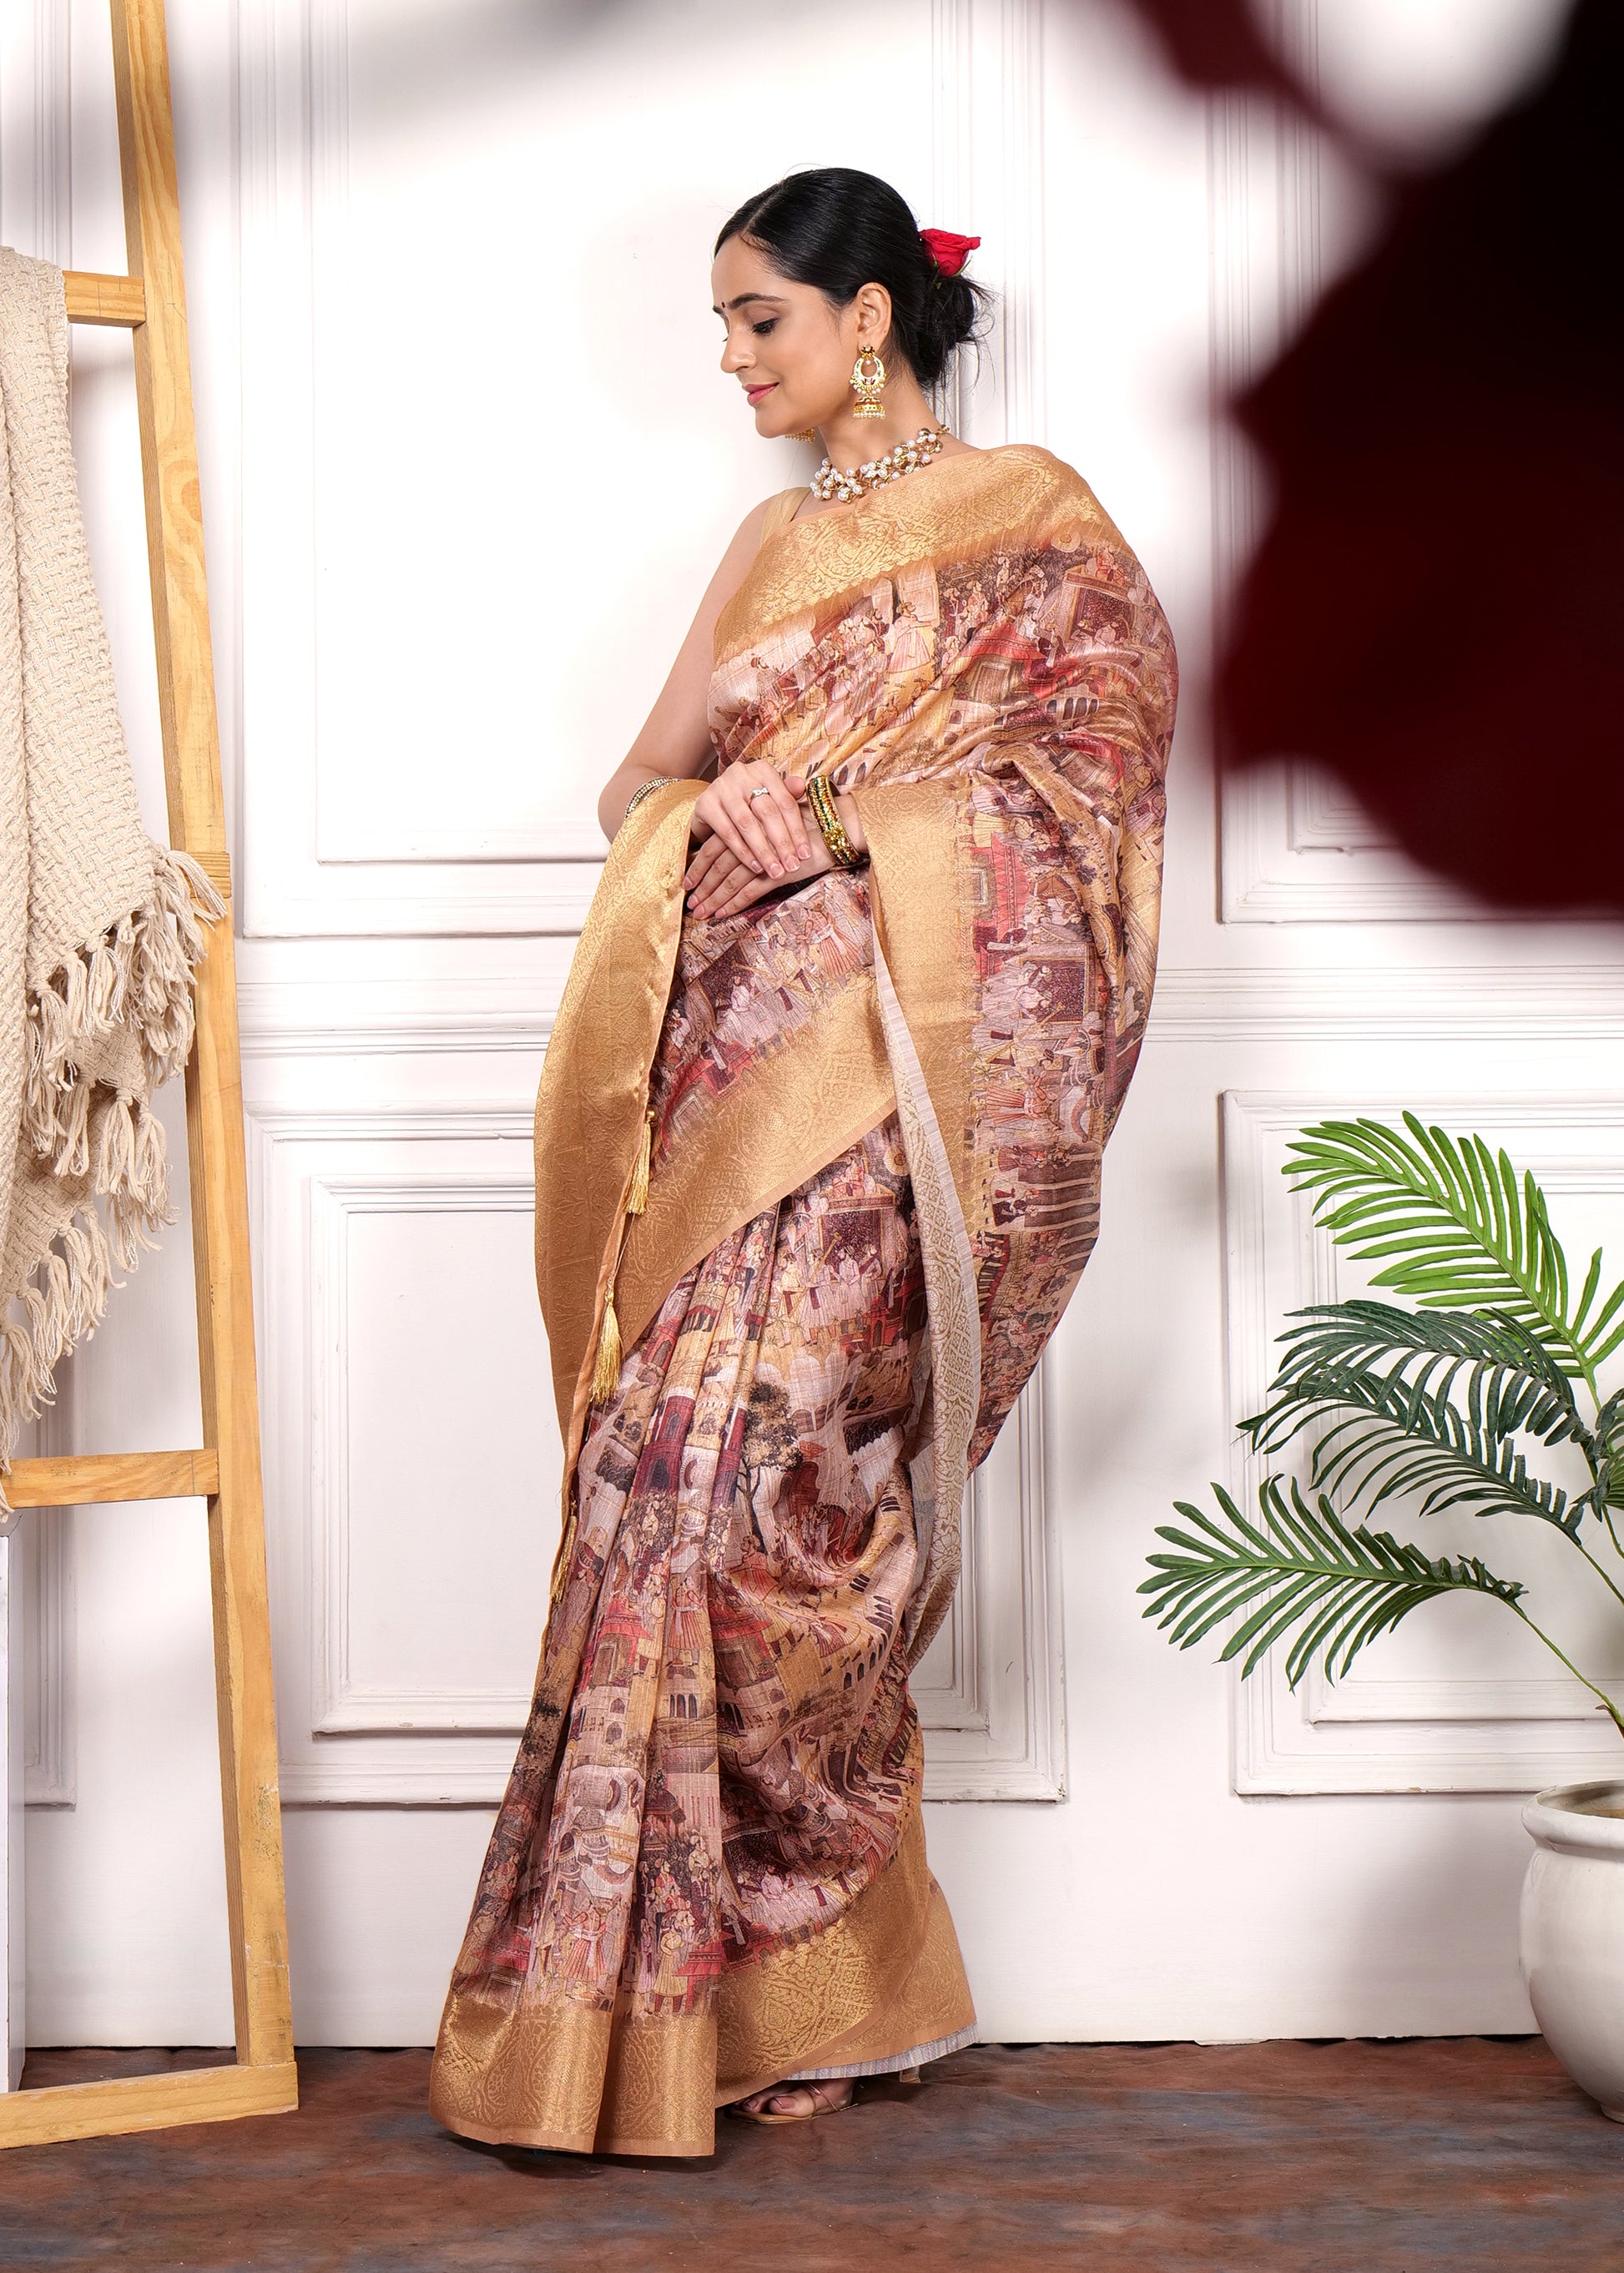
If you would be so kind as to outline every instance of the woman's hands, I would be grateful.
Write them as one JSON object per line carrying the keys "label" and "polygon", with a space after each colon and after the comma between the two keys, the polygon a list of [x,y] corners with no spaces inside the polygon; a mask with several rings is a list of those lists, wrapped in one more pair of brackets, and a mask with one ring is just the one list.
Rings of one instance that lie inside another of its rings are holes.
{"label": "woman's hands", "polygon": [[686,879],[691,889],[697,861],[713,847],[720,847],[753,874],[767,876],[771,890],[808,858],[812,847],[798,801],[805,784],[800,776],[784,776],[762,761],[730,765],[703,791],[693,807],[691,831],[702,848]]}
{"label": "woman's hands", "polygon": [[778,875],[762,875],[746,866],[715,836],[700,848],[689,866],[686,880],[691,913],[706,919],[736,913],[771,893],[805,881],[833,866],[832,859],[820,834],[814,829],[808,832],[812,845],[805,861]]}
{"label": "woman's hands", "polygon": [[[703,841],[691,860],[684,880],[692,914],[708,920],[735,913],[785,886],[806,881],[834,867],[833,859],[816,825],[808,825],[799,800],[805,785],[801,776],[774,776],[787,794],[805,855],[794,864],[762,866],[740,854],[718,829]],[[855,851],[866,851],[866,842],[852,799],[838,794],[835,801]],[[741,772],[753,776],[771,768],[729,769],[712,788],[721,788],[731,773]],[[710,793],[709,790],[695,804],[695,822]],[[757,808],[770,808],[768,797],[756,799]]]}

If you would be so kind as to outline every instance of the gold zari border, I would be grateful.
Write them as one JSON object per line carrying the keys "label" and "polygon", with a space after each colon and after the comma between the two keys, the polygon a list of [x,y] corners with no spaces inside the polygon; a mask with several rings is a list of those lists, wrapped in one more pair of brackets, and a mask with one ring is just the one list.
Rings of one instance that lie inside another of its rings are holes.
{"label": "gold zari border", "polygon": [[922,1821],[914,1809],[891,1864],[824,1933],[724,1976],[718,1998],[716,2104],[726,2104],[805,2068],[881,2059],[959,2032],[974,2023],[974,2010],[947,1905],[928,1868]]}
{"label": "gold zari border", "polygon": [[640,1146],[649,1076],[662,1025],[677,951],[692,808],[704,784],[683,781],[641,808],[618,830],[576,949],[544,1065],[535,1114],[536,1261],[538,1290],[549,1339],[556,1400],[570,1467],[584,1413],[606,1287],[605,1260],[614,1244]]}
{"label": "gold zari border", "polygon": [[718,619],[713,652],[718,664],[764,641],[795,618],[805,619],[920,560],[941,565],[998,546],[1015,553],[1039,537],[1069,545],[1088,532],[1109,543],[1122,541],[1103,509],[1072,469],[1038,446],[1011,445],[942,458],[913,479],[870,491],[846,506],[789,521],[763,540],[742,581]]}
{"label": "gold zari border", "polygon": [[922,1822],[914,1807],[892,1863],[823,1933],[724,1974],[713,2012],[655,2016],[557,2001],[500,2007],[471,1992],[452,1992],[442,2019],[431,2084],[430,2113],[448,2129],[477,2141],[581,2152],[693,2157],[714,2152],[714,2110],[806,2067],[884,2059],[973,2027],[974,2014],[948,1907],[927,1866]]}
{"label": "gold zari border", "polygon": [[576,2152],[703,2157],[715,2149],[711,2086],[716,2064],[716,2022],[712,2013],[645,2017],[560,2001],[499,2009],[473,1994],[453,1992],[447,2001],[432,2064],[430,2114],[451,2131],[478,2141]]}
{"label": "gold zari border", "polygon": [[918,1059],[962,1211],[967,1220],[974,1216],[970,1035],[965,1004],[974,999],[974,975],[967,932],[960,849],[965,791],[959,779],[931,777],[914,782],[861,786],[853,793],[868,847],[875,919],[897,995]]}
{"label": "gold zari border", "polygon": [[744,1069],[709,1106],[702,1144],[689,1140],[660,1161],[650,1181],[646,1212],[630,1220],[617,1281],[617,1301],[626,1347],[633,1347],[673,1286],[725,1238],[808,1180],[880,1123],[894,1108],[895,1096],[871,972],[857,975],[768,1057]]}

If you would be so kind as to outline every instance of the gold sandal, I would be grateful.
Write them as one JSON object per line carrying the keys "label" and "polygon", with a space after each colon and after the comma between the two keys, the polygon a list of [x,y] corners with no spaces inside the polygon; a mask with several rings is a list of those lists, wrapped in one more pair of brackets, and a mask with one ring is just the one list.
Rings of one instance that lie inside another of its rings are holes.
{"label": "gold sandal", "polygon": [[763,2125],[788,2124],[839,2112],[853,2105],[853,2094],[839,2101],[831,2101],[823,2096],[828,2085],[845,2079],[815,2078],[772,2086],[766,2096],[772,2098],[781,2092],[800,2091],[807,2093],[816,2104],[808,2110],[795,2113],[779,2113],[749,2109],[741,2102],[730,2104],[726,2112],[730,2115]]}

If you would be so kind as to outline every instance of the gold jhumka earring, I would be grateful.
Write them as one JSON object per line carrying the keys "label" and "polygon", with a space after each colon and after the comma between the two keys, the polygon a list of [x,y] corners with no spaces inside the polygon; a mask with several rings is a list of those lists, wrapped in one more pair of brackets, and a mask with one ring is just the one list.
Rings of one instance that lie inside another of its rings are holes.
{"label": "gold jhumka earring", "polygon": [[[885,415],[882,398],[886,380],[885,366],[876,349],[871,347],[860,347],[853,370],[851,384],[858,398],[852,415],[858,419],[881,418]],[[865,374],[864,364],[873,365],[871,372]]]}

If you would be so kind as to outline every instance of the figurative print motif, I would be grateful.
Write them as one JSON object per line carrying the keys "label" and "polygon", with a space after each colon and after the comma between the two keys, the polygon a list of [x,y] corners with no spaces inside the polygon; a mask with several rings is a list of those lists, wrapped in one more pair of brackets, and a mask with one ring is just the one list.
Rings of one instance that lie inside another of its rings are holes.
{"label": "figurative print motif", "polygon": [[532,1720],[500,1814],[457,1977],[518,1997],[556,1997],[670,2015],[703,2007],[724,1968],[823,1932],[885,1867],[920,1791],[921,1749],[895,1632],[913,1580],[915,1548],[905,1461],[925,1298],[905,1163],[894,1120],[863,1141],[802,1191],[724,1243],[675,1290],[635,1351],[583,1449],[576,1542],[553,1633],[587,1632],[567,1717]]}
{"label": "figurative print motif", "polygon": [[958,937],[965,942],[963,1127],[943,1132],[965,1165],[961,1192],[981,1299],[981,1411],[971,1457],[983,1458],[1064,1308],[1098,1234],[1100,1158],[1136,1064],[1154,978],[1164,809],[1163,779],[1177,697],[1177,666],[1167,622],[1139,566],[1072,475],[1060,468],[1051,536],[1031,548],[971,545],[959,560],[942,549],[827,601],[791,609],[722,661],[712,682],[711,727],[725,763],[762,759],[788,772],[823,769],[838,788],[941,780],[943,827],[953,832]]}
{"label": "figurative print motif", "polygon": [[730,918],[684,922],[673,994],[650,1083],[650,1103],[655,1114],[654,1173],[703,1122],[704,1109],[742,1074],[756,1071],[816,1017],[837,991],[855,983],[868,984],[873,964],[871,918],[865,880],[856,874],[825,875],[793,892],[775,896]]}

